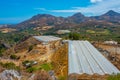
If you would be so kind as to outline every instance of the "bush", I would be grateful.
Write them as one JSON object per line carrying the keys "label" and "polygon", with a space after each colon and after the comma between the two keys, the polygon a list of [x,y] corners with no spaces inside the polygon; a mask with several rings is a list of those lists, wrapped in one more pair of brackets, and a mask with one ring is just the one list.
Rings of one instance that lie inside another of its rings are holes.
{"label": "bush", "polygon": [[66,80],[67,79],[66,76],[60,76],[59,75],[58,80]]}
{"label": "bush", "polygon": [[16,66],[15,64],[11,62],[9,63],[5,63],[5,64],[1,62],[0,61],[0,65],[3,67],[7,69],[11,69],[20,70],[20,67]]}
{"label": "bush", "polygon": [[27,72],[31,73],[37,70],[35,67],[31,67],[27,69]]}
{"label": "bush", "polygon": [[6,49],[3,44],[0,44],[0,57],[4,55],[2,54]]}
{"label": "bush", "polygon": [[15,64],[11,62],[9,63],[5,63],[3,66],[8,69],[14,69],[15,68]]}
{"label": "bush", "polygon": [[15,60],[19,59],[19,57],[13,54],[13,55],[10,56],[11,59],[15,59]]}
{"label": "bush", "polygon": [[114,75],[110,75],[107,80],[120,80],[120,74],[112,74]]}
{"label": "bush", "polygon": [[30,52],[33,48],[32,44],[31,46],[29,46],[28,52]]}
{"label": "bush", "polygon": [[4,56],[2,55],[4,54],[0,53],[0,57]]}
{"label": "bush", "polygon": [[69,36],[70,39],[75,40],[79,40],[80,38],[80,34],[78,33],[70,33]]}
{"label": "bush", "polygon": [[42,64],[40,67],[40,68],[45,70],[46,71],[52,70],[52,65],[49,63],[44,63],[46,64]]}

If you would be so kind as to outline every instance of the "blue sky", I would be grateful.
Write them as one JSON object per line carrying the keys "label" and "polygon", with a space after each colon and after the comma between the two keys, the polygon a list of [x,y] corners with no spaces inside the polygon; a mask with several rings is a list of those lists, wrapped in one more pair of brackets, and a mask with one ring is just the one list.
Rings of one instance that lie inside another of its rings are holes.
{"label": "blue sky", "polygon": [[91,16],[100,15],[108,11],[109,10],[113,10],[117,12],[120,12],[120,0],[1,0],[0,3],[0,24],[4,24],[8,23],[9,24],[13,24],[18,23],[30,18],[35,15],[38,14],[51,14],[57,16],[63,16],[65,17],[73,15],[75,13],[80,12],[87,16]]}

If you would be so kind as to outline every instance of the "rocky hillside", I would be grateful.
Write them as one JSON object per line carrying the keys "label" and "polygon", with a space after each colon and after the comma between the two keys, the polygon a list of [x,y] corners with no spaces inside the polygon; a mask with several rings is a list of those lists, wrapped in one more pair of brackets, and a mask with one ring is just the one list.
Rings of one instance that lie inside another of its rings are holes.
{"label": "rocky hillside", "polygon": [[[0,59],[0,80],[4,78],[8,78],[11,77],[11,79],[9,80],[14,80],[18,79],[14,73],[14,71],[10,71],[13,70],[15,70],[21,73],[17,76],[21,78],[20,80],[39,80],[37,79],[44,80],[53,80],[57,78],[57,79],[62,80],[66,80],[67,76],[68,64],[68,60],[67,56],[68,50],[67,44],[62,44],[58,47],[51,50],[51,51],[47,48],[46,48],[47,46],[40,44],[42,43],[38,41],[32,37],[29,37],[7,50],[6,51],[2,57]],[[2,76],[6,74],[11,75],[9,76]],[[10,68],[11,70],[9,70]]]}
{"label": "rocky hillside", "polygon": [[111,10],[106,13],[100,16],[93,17],[95,18],[93,19],[105,21],[113,23],[120,23],[120,13],[115,12],[112,10]]}
{"label": "rocky hillside", "polygon": [[56,17],[52,15],[46,14],[39,14],[32,17],[32,18],[23,22],[16,25],[15,27],[18,29],[20,28],[21,29],[29,28],[30,27],[35,27],[46,26],[50,26],[48,25],[52,26],[50,25],[62,24],[66,22],[65,18],[61,17]]}
{"label": "rocky hillside", "polygon": [[102,25],[102,22],[104,26],[104,23],[108,25],[113,24],[116,26],[116,24],[119,24],[120,26],[120,13],[115,12],[111,10],[109,11],[108,12],[104,14],[99,16],[87,17],[80,13],[77,13],[71,16],[66,18],[64,17],[57,17],[52,15],[46,14],[39,14],[32,17],[31,19],[24,21],[23,22],[13,26],[18,29],[25,29],[33,27],[38,27],[49,26],[53,26],[57,28],[58,26],[58,28],[61,27],[65,28],[74,27],[79,24],[83,23],[84,25],[88,24],[85,22],[88,22],[92,24],[91,22],[93,22],[97,23],[97,25],[101,24],[99,23],[100,21]]}

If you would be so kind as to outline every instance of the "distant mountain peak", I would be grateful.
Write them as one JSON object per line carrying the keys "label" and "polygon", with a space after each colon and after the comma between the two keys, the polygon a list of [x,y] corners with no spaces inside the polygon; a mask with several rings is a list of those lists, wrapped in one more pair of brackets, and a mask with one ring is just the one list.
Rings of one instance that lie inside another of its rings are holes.
{"label": "distant mountain peak", "polygon": [[112,10],[109,10],[108,12],[103,15],[108,16],[120,16],[120,13],[118,13]]}
{"label": "distant mountain peak", "polygon": [[94,17],[96,20],[101,20],[114,23],[120,23],[119,20],[120,22],[120,13],[116,12],[112,10],[110,10],[104,14],[103,15]]}
{"label": "distant mountain peak", "polygon": [[67,27],[77,25],[83,23],[88,24],[84,22],[89,22],[89,23],[93,22],[97,22],[95,23],[102,21],[101,23],[107,22],[114,23],[120,23],[119,20],[120,22],[120,13],[118,13],[112,10],[111,10],[106,13],[100,16],[88,17],[85,16],[81,13],[80,12],[66,18],[64,17],[57,17],[53,15],[47,14],[38,14],[27,20],[23,22],[16,25],[15,24],[16,28],[22,29],[26,29],[30,27],[38,27],[49,26],[53,26],[57,27],[56,26],[60,28],[62,25],[62,27],[66,26],[64,27],[69,26]]}
{"label": "distant mountain peak", "polygon": [[36,16],[52,16],[54,15],[46,14],[39,14]]}
{"label": "distant mountain peak", "polygon": [[81,17],[81,16],[85,17],[82,13],[79,12],[75,14],[72,16]]}
{"label": "distant mountain peak", "polygon": [[38,18],[43,17],[55,17],[53,15],[47,14],[38,14],[32,17],[33,18],[37,18],[40,17]]}
{"label": "distant mountain peak", "polygon": [[107,11],[110,13],[114,13],[116,11],[112,10]]}
{"label": "distant mountain peak", "polygon": [[82,13],[78,12],[80,13],[77,13],[68,18],[68,20],[70,20],[72,22],[76,23],[80,23],[85,21],[87,17],[85,17]]}

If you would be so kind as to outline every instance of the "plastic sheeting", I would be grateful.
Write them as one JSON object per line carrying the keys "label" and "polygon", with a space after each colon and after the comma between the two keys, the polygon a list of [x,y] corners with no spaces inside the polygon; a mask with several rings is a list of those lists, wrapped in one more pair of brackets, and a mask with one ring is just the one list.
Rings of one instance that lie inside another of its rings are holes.
{"label": "plastic sheeting", "polygon": [[84,74],[82,73],[90,74],[91,74],[91,75],[96,73],[97,74],[103,75],[106,74],[120,73],[120,71],[111,63],[95,48],[92,44],[87,41],[69,41],[69,62],[68,60],[69,64],[69,74],[73,73]]}
{"label": "plastic sheeting", "polygon": [[54,41],[61,40],[61,38],[52,36],[32,36],[39,41],[46,42],[46,43],[49,42]]}

